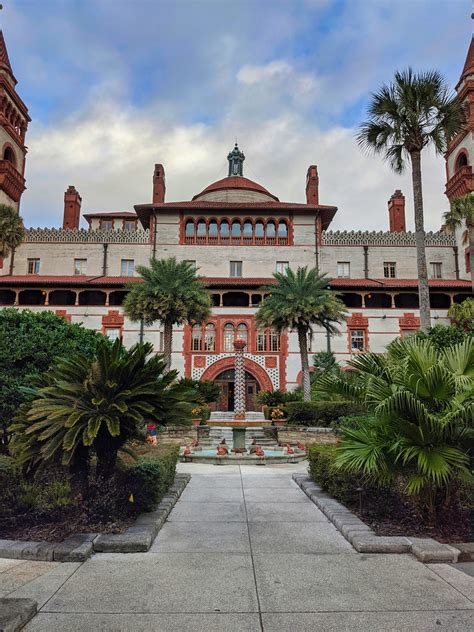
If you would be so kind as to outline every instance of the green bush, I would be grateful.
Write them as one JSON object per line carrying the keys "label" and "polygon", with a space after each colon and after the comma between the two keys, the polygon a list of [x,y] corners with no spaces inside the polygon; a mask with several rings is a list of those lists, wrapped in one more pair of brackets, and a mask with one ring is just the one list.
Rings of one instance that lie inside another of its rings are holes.
{"label": "green bush", "polygon": [[319,402],[289,402],[285,404],[284,408],[288,416],[288,421],[290,425],[314,426],[319,427],[327,427],[333,422],[342,416],[346,416],[364,412],[365,408],[363,405],[352,402],[344,401],[323,401]]}
{"label": "green bush", "polygon": [[174,480],[179,453],[179,446],[170,446],[169,451],[165,454],[159,456],[145,457],[141,457],[132,465],[128,469],[126,473],[127,483],[134,500],[134,506],[137,511],[153,511],[166,493]]}
{"label": "green bush", "polygon": [[16,505],[19,487],[22,479],[20,468],[12,457],[0,455],[0,516],[11,512]]}
{"label": "green bush", "polygon": [[330,426],[336,434],[342,434],[345,429],[356,430],[375,422],[375,417],[366,414],[364,415],[357,415],[343,416],[331,422]]}
{"label": "green bush", "polygon": [[322,489],[336,499],[347,503],[355,498],[360,482],[357,477],[348,473],[334,468],[334,463],[336,455],[336,445],[318,445],[310,447],[308,451],[309,471],[311,477],[313,481],[320,485]]}

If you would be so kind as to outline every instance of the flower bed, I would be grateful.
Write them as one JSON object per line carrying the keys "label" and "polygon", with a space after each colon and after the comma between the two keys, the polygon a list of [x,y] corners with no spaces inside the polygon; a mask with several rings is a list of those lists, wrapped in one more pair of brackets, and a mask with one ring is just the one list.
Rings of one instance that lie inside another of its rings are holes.
{"label": "flower bed", "polygon": [[379,535],[432,537],[442,542],[454,543],[470,540],[470,516],[467,490],[459,488],[457,497],[443,513],[442,519],[435,527],[423,523],[415,499],[406,495],[403,490],[404,482],[400,477],[391,485],[383,487],[373,486],[362,476],[334,469],[334,462],[337,446],[325,445],[311,446],[308,452],[309,472],[312,480],[335,499],[340,501],[355,513]]}
{"label": "flower bed", "polygon": [[112,478],[106,482],[96,479],[90,481],[88,498],[82,499],[72,479],[64,468],[58,466],[39,472],[34,479],[25,479],[13,460],[8,457],[0,457],[0,539],[31,540],[55,542],[61,541],[75,533],[93,532],[108,533],[120,533],[126,530],[141,512],[153,510],[167,492],[174,479],[179,451],[177,446],[149,446],[145,444],[134,444],[133,449],[138,457],[136,461],[128,455],[122,459]]}

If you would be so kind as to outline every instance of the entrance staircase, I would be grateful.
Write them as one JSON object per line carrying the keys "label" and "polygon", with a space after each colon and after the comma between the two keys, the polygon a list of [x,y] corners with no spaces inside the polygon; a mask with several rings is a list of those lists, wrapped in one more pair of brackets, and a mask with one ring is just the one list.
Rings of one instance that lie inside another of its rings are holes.
{"label": "entrance staircase", "polygon": [[209,426],[250,427],[256,426],[257,427],[271,425],[271,421],[265,419],[262,412],[253,411],[245,412],[245,420],[235,420],[234,412],[230,411],[212,411],[208,423]]}

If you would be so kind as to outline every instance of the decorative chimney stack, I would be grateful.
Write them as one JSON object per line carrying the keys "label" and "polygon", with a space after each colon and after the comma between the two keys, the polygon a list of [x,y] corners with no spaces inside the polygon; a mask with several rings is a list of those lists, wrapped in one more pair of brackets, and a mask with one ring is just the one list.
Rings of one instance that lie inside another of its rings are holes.
{"label": "decorative chimney stack", "polygon": [[166,185],[165,182],[165,173],[164,168],[162,164],[155,164],[155,168],[153,178],[153,190],[152,203],[163,203],[165,200]]}
{"label": "decorative chimney stack", "polygon": [[306,200],[307,204],[318,205],[319,203],[319,180],[318,173],[316,165],[310,165],[307,172],[306,185]]}
{"label": "decorative chimney stack", "polygon": [[78,192],[73,185],[70,185],[64,195],[64,205],[63,228],[75,229],[79,229],[81,207],[82,199]]}
{"label": "decorative chimney stack", "polygon": [[389,230],[392,232],[406,232],[405,211],[405,198],[401,190],[395,190],[394,194],[391,197],[388,202],[389,220]]}

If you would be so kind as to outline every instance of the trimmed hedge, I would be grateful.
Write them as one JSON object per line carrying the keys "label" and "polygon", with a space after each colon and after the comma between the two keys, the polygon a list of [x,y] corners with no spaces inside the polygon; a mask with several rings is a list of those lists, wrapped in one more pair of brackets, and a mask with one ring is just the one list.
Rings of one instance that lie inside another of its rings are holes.
{"label": "trimmed hedge", "polygon": [[347,503],[354,499],[357,487],[359,487],[360,481],[352,474],[334,469],[334,462],[336,454],[336,446],[332,445],[318,445],[310,447],[308,452],[309,472],[312,479],[315,482],[325,491],[336,499],[341,501]]}
{"label": "trimmed hedge", "polygon": [[287,412],[289,425],[295,425],[325,427],[330,426],[332,422],[344,416],[350,416],[365,412],[364,405],[349,401],[317,401],[315,402],[290,402],[285,404],[284,408]]}
{"label": "trimmed hedge", "polygon": [[153,511],[167,492],[174,480],[176,472],[176,466],[178,461],[179,451],[179,446],[170,446],[166,452],[156,456],[139,457],[135,463],[128,467],[126,474],[130,494],[133,494],[135,509],[139,511]]}
{"label": "trimmed hedge", "polygon": [[0,455],[0,516],[8,514],[12,512],[16,506],[17,501],[17,497],[22,479],[20,467],[16,463],[13,458],[5,455]]}

